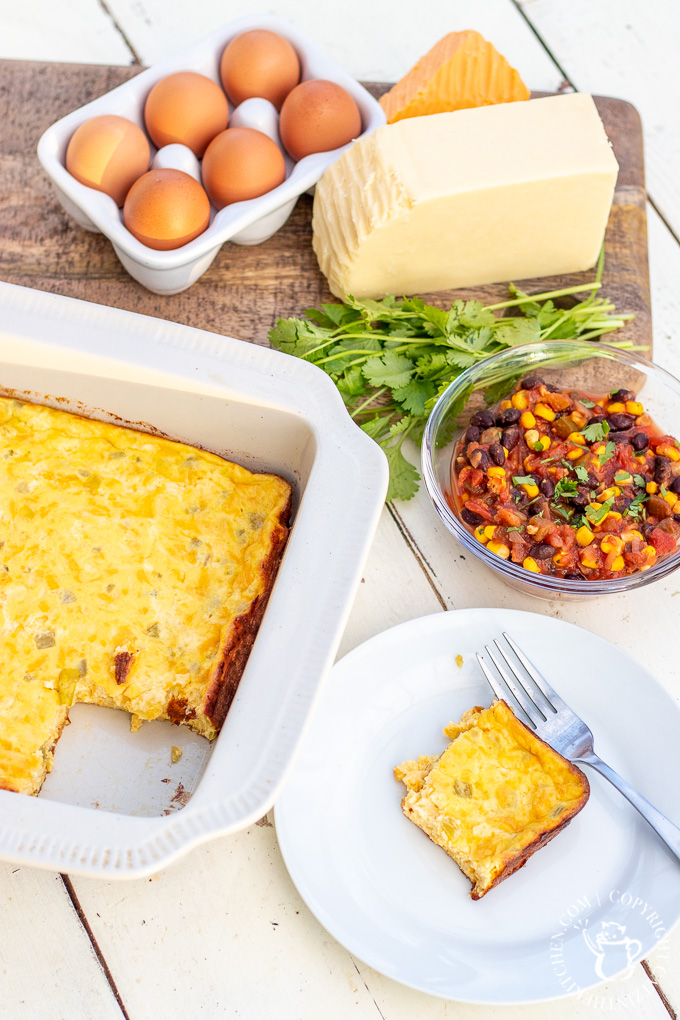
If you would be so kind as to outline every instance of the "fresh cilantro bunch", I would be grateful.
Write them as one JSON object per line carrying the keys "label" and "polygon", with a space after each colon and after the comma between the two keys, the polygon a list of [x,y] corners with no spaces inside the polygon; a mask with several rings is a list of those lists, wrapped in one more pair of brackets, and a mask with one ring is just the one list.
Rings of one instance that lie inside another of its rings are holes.
{"label": "fresh cilantro bunch", "polygon": [[[439,396],[462,371],[508,347],[548,339],[594,339],[622,327],[632,315],[617,315],[610,300],[595,297],[602,269],[601,262],[594,283],[531,296],[511,285],[511,300],[487,306],[478,301],[457,300],[447,309],[435,307],[416,297],[400,300],[390,295],[383,300],[358,300],[349,296],[344,303],[325,304],[305,311],[306,318],[279,319],[268,335],[273,347],[313,363],[327,372],[336,384],[354,420],[385,450],[391,474],[387,499],[410,499],[418,489],[419,474],[401,450],[406,437],[419,442],[429,415]],[[555,305],[556,298],[590,290],[588,298],[566,310]],[[513,308],[512,317],[496,314]]]}

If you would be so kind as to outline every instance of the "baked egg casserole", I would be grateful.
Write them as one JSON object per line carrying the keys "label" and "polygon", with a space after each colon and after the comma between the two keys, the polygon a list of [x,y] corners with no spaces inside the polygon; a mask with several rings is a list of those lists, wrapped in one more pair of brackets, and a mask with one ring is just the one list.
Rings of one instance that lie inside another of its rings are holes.
{"label": "baked egg casserole", "polygon": [[234,695],[263,613],[286,542],[292,487],[277,475],[253,473],[212,453],[156,436],[24,401],[0,397],[0,658],[0,788],[28,794],[37,794],[51,765],[55,746],[73,702],[85,702],[129,711],[133,730],[144,721],[161,719],[184,724],[211,740],[217,735]]}
{"label": "baked egg casserole", "polygon": [[395,767],[395,777],[404,783],[408,791],[402,802],[403,813],[451,856],[472,884],[471,898],[477,900],[527,862],[529,857],[558,833],[583,807],[589,798],[589,783],[584,774],[526,727],[504,701],[496,701],[487,709],[476,707],[467,711],[458,724],[450,724],[443,731],[452,741],[441,756],[423,756]]}

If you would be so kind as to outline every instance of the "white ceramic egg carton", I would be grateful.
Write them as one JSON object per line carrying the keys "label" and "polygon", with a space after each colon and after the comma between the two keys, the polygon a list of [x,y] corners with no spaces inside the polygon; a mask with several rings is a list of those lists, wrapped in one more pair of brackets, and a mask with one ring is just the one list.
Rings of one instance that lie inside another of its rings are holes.
{"label": "white ceramic egg carton", "polygon": [[[262,15],[234,20],[178,54],[151,67],[124,84],[57,121],[42,136],[37,149],[40,162],[52,180],[63,208],[85,229],[107,235],[120,261],[131,276],[156,294],[176,294],[188,288],[208,269],[225,240],[252,246],[268,239],[287,221],[300,195],[314,185],[326,168],[338,158],[347,146],[306,156],[295,164],[286,156],[286,179],[281,185],[261,197],[230,205],[218,212],[212,209],[209,228],[182,248],[159,252],[141,243],[124,227],[122,212],[111,197],[79,183],[65,168],[66,148],[77,126],[96,115],[115,114],[128,118],[145,130],[143,111],[147,95],[156,82],[170,74],[191,69],[221,84],[218,66],[225,47],[232,38],[253,28],[269,29],[288,39],[299,55],[303,80],[319,78],[335,81],[354,97],[361,113],[364,136],[385,122],[385,116],[378,102],[354,79],[346,73],[302,32],[278,18]],[[229,126],[249,126],[263,131],[279,144],[277,113],[266,100],[248,100],[230,113]],[[173,145],[174,154],[163,149],[156,166],[172,166],[197,176],[197,162],[190,150]]]}

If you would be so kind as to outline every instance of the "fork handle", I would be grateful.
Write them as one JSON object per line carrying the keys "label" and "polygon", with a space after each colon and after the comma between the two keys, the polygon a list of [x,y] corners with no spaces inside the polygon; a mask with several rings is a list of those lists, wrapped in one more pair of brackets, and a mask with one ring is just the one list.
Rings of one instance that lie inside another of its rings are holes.
{"label": "fork handle", "polygon": [[674,824],[607,764],[593,753],[579,757],[578,761],[590,765],[613,784],[640,813],[661,838],[678,859],[680,859],[680,828]]}

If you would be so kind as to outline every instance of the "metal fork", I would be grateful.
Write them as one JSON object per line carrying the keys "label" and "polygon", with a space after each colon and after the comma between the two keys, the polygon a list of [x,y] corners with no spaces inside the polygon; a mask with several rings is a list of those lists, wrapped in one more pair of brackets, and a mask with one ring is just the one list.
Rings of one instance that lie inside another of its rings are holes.
{"label": "metal fork", "polygon": [[533,665],[508,634],[504,632],[503,636],[519,662],[542,696],[537,698],[526,678],[521,673],[498,641],[493,641],[502,663],[488,644],[484,647],[499,676],[494,675],[481,654],[477,652],[477,660],[496,697],[508,701],[508,690],[522,710],[530,725],[537,735],[571,762],[590,765],[612,783],[640,813],[674,854],[680,859],[680,828],[675,825],[600,758],[594,751],[592,732],[579,716],[574,713]]}

